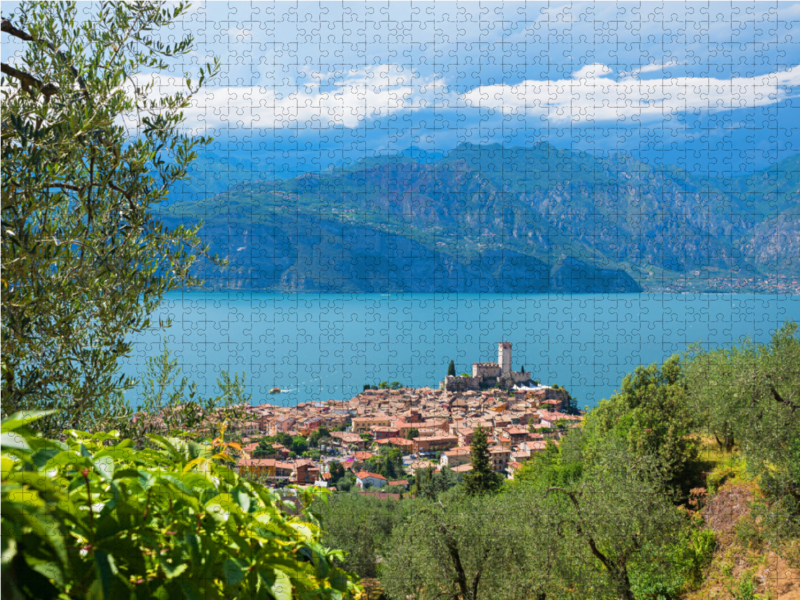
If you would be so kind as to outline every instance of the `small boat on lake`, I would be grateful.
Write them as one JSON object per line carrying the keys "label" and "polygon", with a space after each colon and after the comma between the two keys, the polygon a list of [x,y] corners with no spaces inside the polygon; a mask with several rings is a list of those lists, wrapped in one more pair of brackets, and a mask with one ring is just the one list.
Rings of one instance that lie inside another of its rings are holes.
{"label": "small boat on lake", "polygon": [[269,393],[273,394],[282,392],[281,391],[280,388],[279,388],[275,387],[277,388],[272,388]]}

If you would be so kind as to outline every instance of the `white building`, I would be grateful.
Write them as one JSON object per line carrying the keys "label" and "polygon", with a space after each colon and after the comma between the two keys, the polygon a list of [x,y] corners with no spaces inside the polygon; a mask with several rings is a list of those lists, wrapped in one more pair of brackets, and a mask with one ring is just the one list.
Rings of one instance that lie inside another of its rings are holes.
{"label": "white building", "polygon": [[383,488],[387,483],[386,478],[378,474],[362,471],[356,474],[356,483],[362,490],[368,485],[375,488]]}

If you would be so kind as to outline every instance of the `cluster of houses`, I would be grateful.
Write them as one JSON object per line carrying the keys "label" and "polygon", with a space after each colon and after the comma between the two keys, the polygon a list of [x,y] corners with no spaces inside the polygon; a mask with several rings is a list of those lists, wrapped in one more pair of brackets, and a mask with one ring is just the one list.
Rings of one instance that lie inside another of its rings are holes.
{"label": "cluster of houses", "polygon": [[[336,461],[355,475],[357,486],[375,488],[407,486],[407,480],[390,481],[381,475],[369,471],[369,459],[382,447],[399,448],[402,452],[405,471],[411,476],[420,468],[451,469],[460,476],[471,470],[470,445],[476,428],[482,427],[488,434],[493,471],[513,479],[515,471],[534,454],[543,450],[548,440],[558,440],[564,428],[578,424],[582,418],[561,412],[568,396],[565,390],[541,385],[515,386],[513,390],[491,389],[464,389],[453,391],[447,389],[413,388],[366,390],[347,401],[304,403],[289,407],[265,404],[247,407],[247,418],[230,426],[243,436],[244,456],[239,460],[238,468],[265,479],[301,485],[329,486],[331,461]],[[289,450],[275,443],[276,456],[272,458],[252,458],[261,436],[281,433],[306,436],[323,426],[331,432],[325,444],[329,452],[316,461],[307,458],[288,460]]]}

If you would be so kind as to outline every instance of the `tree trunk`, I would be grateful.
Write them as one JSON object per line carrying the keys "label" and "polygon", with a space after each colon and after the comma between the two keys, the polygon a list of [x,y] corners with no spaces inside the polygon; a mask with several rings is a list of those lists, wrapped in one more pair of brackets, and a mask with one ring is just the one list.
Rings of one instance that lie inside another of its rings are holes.
{"label": "tree trunk", "polygon": [[733,452],[732,451],[735,443],[735,439],[733,435],[728,435],[725,439],[725,449],[727,453]]}
{"label": "tree trunk", "polygon": [[622,566],[613,575],[617,588],[617,594],[618,600],[636,600],[631,588],[631,584],[629,578],[626,567]]}

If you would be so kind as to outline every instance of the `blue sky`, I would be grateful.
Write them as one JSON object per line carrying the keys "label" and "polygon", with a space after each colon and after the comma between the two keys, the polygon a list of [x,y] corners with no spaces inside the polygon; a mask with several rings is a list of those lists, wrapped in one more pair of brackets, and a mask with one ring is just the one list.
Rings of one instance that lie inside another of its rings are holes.
{"label": "blue sky", "polygon": [[[669,162],[694,170],[737,173],[767,166],[800,150],[795,134],[800,122],[800,3],[489,3],[485,2],[429,3],[394,2],[320,3],[215,2],[195,5],[172,35],[191,31],[198,48],[174,73],[191,70],[214,53],[223,60],[223,73],[187,113],[192,129],[216,135],[216,148],[253,159],[260,169],[286,174],[332,167],[361,158],[415,146],[443,153],[463,142],[524,145],[543,139],[559,147],[601,152],[625,151],[646,162]],[[162,75],[162,90],[171,91],[176,83]],[[14,4],[3,3],[4,16]]]}

